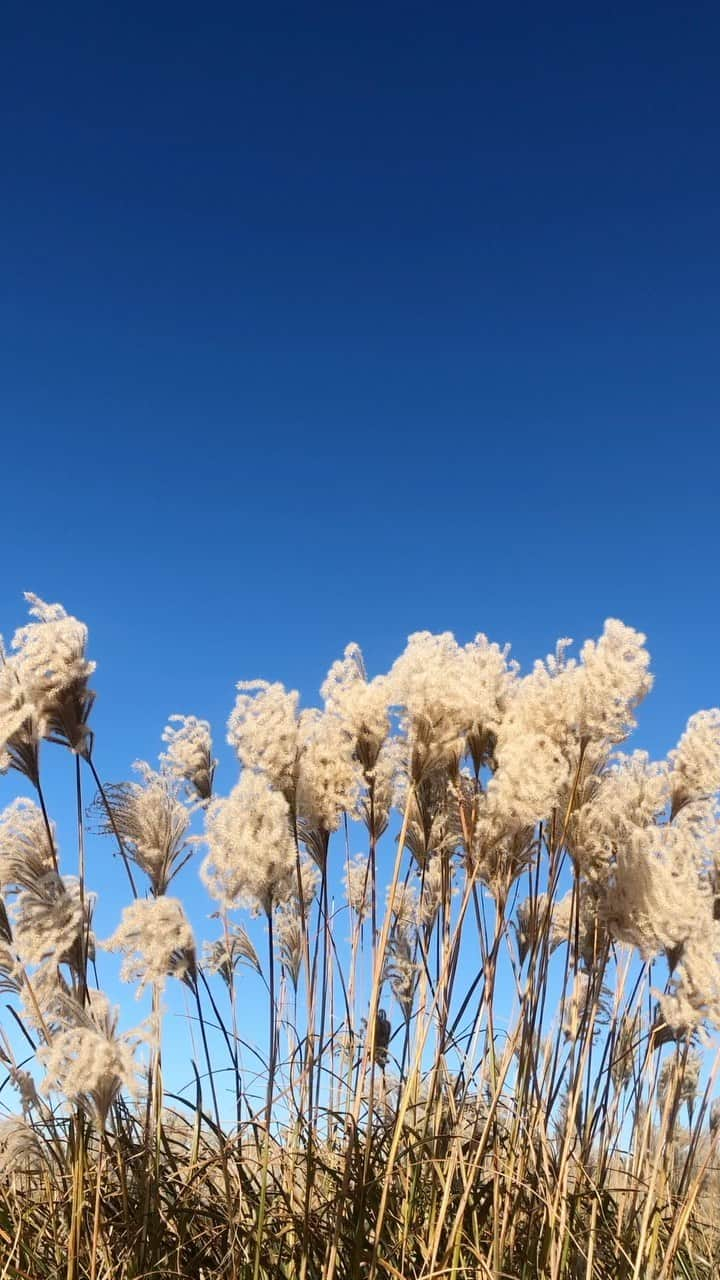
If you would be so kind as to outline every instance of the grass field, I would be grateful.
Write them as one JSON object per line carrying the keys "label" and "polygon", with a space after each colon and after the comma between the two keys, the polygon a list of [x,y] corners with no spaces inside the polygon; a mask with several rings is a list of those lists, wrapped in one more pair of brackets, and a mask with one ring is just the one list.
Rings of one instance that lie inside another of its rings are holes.
{"label": "grass field", "polygon": [[[449,635],[415,634],[388,674],[369,680],[356,646],[331,668],[319,710],[300,711],[296,693],[259,681],[240,685],[227,730],[242,770],[229,795],[217,797],[210,726],[189,716],[170,720],[158,766],[140,765],[133,782],[105,784],[96,767],[86,629],[76,619],[31,597],[32,621],[17,633],[0,666],[0,766],[34,795],[10,801],[0,817],[0,971],[6,1006],[2,1034],[6,1115],[0,1122],[0,1277],[219,1280],[428,1280],[445,1277],[712,1279],[720,1272],[720,1171],[713,1035],[720,1018],[720,712],[698,712],[666,761],[624,747],[651,682],[645,638],[614,620],[572,660],[564,643],[526,676],[484,635],[462,647]],[[163,994],[170,983],[182,983],[193,1023],[194,1106],[166,1087],[163,1054]],[[128,903],[112,938],[95,939],[86,837],[101,832],[123,863]],[[74,758],[78,863],[62,868],[42,776],[64,750]],[[125,1032],[100,985],[104,950],[121,954],[124,979],[151,991],[152,1019],[138,1034]],[[217,938],[201,947],[174,888],[175,875],[193,858],[218,912]],[[249,1052],[243,983],[263,982],[268,1012],[260,1061]]]}

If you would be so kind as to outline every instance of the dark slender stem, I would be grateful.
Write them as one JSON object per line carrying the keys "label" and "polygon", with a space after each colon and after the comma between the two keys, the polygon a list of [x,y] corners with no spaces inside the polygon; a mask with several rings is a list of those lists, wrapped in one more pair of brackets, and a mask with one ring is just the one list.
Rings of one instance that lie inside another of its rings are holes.
{"label": "dark slender stem", "polygon": [[321,1072],[323,1047],[325,1036],[325,1028],[327,1013],[328,992],[329,928],[329,903],[327,877],[327,849],[326,851],[321,886],[320,897],[323,920],[320,1017],[318,1049],[318,1070],[315,1083],[315,1125],[312,1127],[317,1128],[320,1110]]}
{"label": "dark slender stem", "polygon": [[[376,859],[377,839],[375,817],[375,781],[372,777],[369,782],[370,826],[370,858],[371,896],[372,951],[373,971],[375,964],[378,937],[377,918],[376,873]],[[363,905],[365,891],[363,890]]]}
{"label": "dark slender stem", "polygon": [[[230,1035],[222,1018],[206,977],[203,971],[199,968],[198,973],[205,989],[222,1034],[225,1040],[233,1067],[235,1082],[237,1124],[239,1129],[241,1118],[241,1108],[242,1092],[239,1068],[239,1062],[237,1050],[237,1045],[232,1042]],[[231,999],[235,998],[231,989]]]}
{"label": "dark slender stem", "polygon": [[38,776],[35,781],[35,785],[47,834],[49,847],[54,869],[56,873],[59,871],[56,849],[48,813],[41,784]]}
{"label": "dark slender stem", "polygon": [[273,928],[272,907],[268,912],[268,949],[269,971],[269,1057],[266,1108],[266,1124],[268,1135],[270,1130],[276,1061],[276,1021],[275,998],[275,973]]}
{"label": "dark slender stem", "polygon": [[206,1032],[205,1023],[200,996],[199,985],[196,975],[192,982],[192,988],[195,998],[203,1046],[208,1072],[216,1122],[219,1134],[222,1133],[222,1128],[214,1078]]}
{"label": "dark slender stem", "polygon": [[106,795],[104,788],[91,756],[86,758],[96,784],[118,844],[118,848],[124,863],[134,898],[138,897],[137,889],[134,880],[128,857],[118,830],[113,812]]}
{"label": "dark slender stem", "polygon": [[86,876],[83,803],[80,764],[80,757],[76,754],[75,761],[77,817],[78,833],[78,870],[81,914],[80,967],[81,1002],[84,1006],[87,996],[87,971],[89,947],[89,935],[90,925],[89,914],[86,910],[85,884]]}

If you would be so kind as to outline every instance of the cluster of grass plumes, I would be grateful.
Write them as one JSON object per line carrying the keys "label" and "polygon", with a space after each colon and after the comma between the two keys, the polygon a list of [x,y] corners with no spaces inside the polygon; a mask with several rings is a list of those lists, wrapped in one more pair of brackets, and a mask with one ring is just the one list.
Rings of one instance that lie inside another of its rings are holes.
{"label": "cluster of grass plumes", "polygon": [[[0,1274],[8,1277],[356,1280],[449,1277],[582,1278],[713,1277],[719,1268],[720,1108],[712,1104],[716,1064],[709,1049],[720,1020],[720,711],[700,712],[664,762],[622,750],[652,680],[643,636],[615,620],[573,660],[568,640],[526,674],[483,635],[460,647],[451,635],[416,634],[388,673],[370,680],[355,645],[330,669],[319,708],[301,710],[297,693],[264,681],[242,682],[227,728],[241,771],[227,795],[218,796],[210,726],[194,717],[171,716],[156,767],[140,761],[133,780],[102,784],[89,722],[94,701],[85,627],[62,609],[31,597],[33,619],[0,654],[0,770],[24,778],[25,792],[0,813],[0,976],[7,1012],[0,1041],[6,1114],[0,1121]],[[110,937],[95,938],[90,837],[112,841],[129,896]],[[78,857],[67,871],[43,792],[45,770],[70,759]],[[164,1054],[164,1002],[173,984],[186,998],[190,1091],[171,1086]],[[149,993],[149,1017],[127,1030],[101,986],[102,965],[120,952],[122,979]],[[199,875],[214,903],[215,936],[200,945],[178,889],[182,875]],[[250,989],[266,1001],[265,1032],[248,1015]]]}

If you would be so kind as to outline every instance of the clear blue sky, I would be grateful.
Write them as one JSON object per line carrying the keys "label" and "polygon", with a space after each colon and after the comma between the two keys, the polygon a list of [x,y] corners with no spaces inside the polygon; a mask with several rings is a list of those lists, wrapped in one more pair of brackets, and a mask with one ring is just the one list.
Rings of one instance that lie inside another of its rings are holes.
{"label": "clear blue sky", "polygon": [[[665,752],[696,708],[717,703],[720,264],[720,15],[716,5],[234,4],[126,4],[4,5],[0,68],[3,127],[0,227],[0,407],[4,467],[0,629],[9,634],[21,619],[24,588],[61,602],[89,623],[98,670],[97,763],[106,776],[122,777],[133,757],[152,754],[170,711],[207,715],[221,738],[237,678],[280,678],[311,700],[329,664],[351,638],[363,645],[371,672],[388,666],[413,629],[453,630],[463,642],[483,629],[527,662],[567,634],[583,640],[613,614],[647,631],[658,683],[642,717],[642,742]],[[235,781],[227,753],[220,787]]]}
{"label": "clear blue sky", "polygon": [[350,638],[364,644],[372,667],[383,667],[414,628],[487,631],[528,658],[562,633],[582,637],[614,613],[648,631],[662,679],[656,694],[676,716],[715,696],[719,625],[717,527],[720,295],[720,17],[714,5],[244,5],[128,4],[112,12],[105,5],[6,5],[2,26],[3,176],[0,247],[0,408],[4,441],[2,629],[10,631],[24,587],[62,601],[91,622],[105,705],[134,710],[140,736],[176,705],[223,717],[235,679],[261,672],[313,690],[329,662]]}

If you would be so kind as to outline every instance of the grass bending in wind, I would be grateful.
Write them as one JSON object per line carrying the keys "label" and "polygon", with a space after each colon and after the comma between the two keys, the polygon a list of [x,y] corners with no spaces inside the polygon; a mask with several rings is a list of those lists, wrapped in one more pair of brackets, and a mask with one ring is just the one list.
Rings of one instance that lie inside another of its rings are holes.
{"label": "grass bending in wind", "polygon": [[[482,634],[462,647],[449,635],[415,634],[388,674],[369,679],[356,645],[331,667],[318,709],[300,710],[298,694],[262,680],[240,683],[228,727],[241,772],[229,795],[218,796],[210,725],[192,716],[170,717],[157,767],[141,762],[132,782],[102,779],[102,751],[89,726],[94,697],[86,628],[63,609],[29,596],[31,620],[0,653],[0,768],[27,790],[0,813],[0,978],[7,1011],[0,1030],[5,1115],[0,1121],[0,1277],[79,1280],[438,1280],[442,1277],[572,1280],[711,1279],[720,1270],[720,1107],[712,1103],[717,1069],[712,1047],[720,1016],[720,712],[698,712],[666,761],[623,749],[652,680],[643,636],[613,619],[573,660],[567,640],[526,675]],[[123,863],[131,897],[111,938],[94,934],[93,856],[106,837]],[[186,995],[189,1091],[169,1088],[164,1053],[164,994],[172,982]],[[64,751],[75,758],[68,808],[75,812],[77,859],[68,871],[42,787],[46,770],[62,767]],[[149,1023],[126,1031],[100,984],[103,951],[120,952],[122,979],[151,994]],[[197,857],[220,934],[200,948],[175,883]],[[259,1047],[243,1016],[248,982],[264,990],[267,1031]]]}

